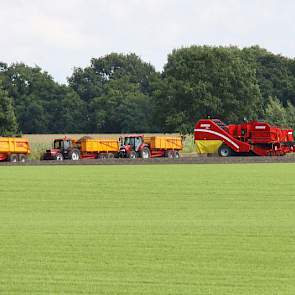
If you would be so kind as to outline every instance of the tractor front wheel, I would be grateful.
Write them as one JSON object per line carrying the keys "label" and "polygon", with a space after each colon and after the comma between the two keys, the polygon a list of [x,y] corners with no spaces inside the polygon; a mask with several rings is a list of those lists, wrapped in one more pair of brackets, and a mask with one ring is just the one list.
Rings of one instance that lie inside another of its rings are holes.
{"label": "tractor front wheel", "polygon": [[58,161],[63,161],[64,159],[63,155],[61,153],[57,153],[55,156],[55,160]]}
{"label": "tractor front wheel", "polygon": [[130,151],[128,154],[128,158],[131,159],[136,159],[137,157],[137,153],[134,151]]}
{"label": "tractor front wheel", "polygon": [[230,157],[233,153],[232,149],[226,145],[223,144],[223,146],[222,144],[218,150],[218,153],[220,157]]}

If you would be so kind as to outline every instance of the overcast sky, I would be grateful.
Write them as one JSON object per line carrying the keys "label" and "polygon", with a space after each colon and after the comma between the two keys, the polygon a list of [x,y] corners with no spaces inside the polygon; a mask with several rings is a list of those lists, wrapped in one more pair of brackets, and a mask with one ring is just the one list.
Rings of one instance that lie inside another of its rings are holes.
{"label": "overcast sky", "polygon": [[66,76],[70,76],[74,67],[86,67],[92,57],[99,57],[111,52],[135,52],[144,60],[153,64],[160,71],[167,60],[167,55],[174,48],[196,44],[249,46],[257,44],[273,52],[278,53],[291,57],[295,57],[295,1],[287,0],[128,0],[0,0],[1,7],[0,12],[0,60],[8,63],[20,61],[30,65],[38,65],[48,72],[59,82],[66,82]]}

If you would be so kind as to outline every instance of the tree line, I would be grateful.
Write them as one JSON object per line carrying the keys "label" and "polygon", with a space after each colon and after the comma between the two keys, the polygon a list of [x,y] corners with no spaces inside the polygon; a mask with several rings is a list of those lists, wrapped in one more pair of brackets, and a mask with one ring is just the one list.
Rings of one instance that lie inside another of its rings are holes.
{"label": "tree line", "polygon": [[103,57],[91,59],[90,65],[84,68],[75,68],[66,85],[57,83],[49,74],[37,66],[31,67],[22,63],[9,64],[0,62],[0,135],[8,135],[22,133],[117,133],[140,132],[173,132],[192,133],[194,124],[198,119],[208,116],[219,118],[228,123],[238,123],[244,120],[259,119],[284,127],[295,127],[295,60],[275,54],[257,46],[240,49],[236,47],[191,46],[191,47],[176,49],[170,54],[162,72],[158,72],[151,64],[145,62],[135,54],[124,54],[112,53]]}

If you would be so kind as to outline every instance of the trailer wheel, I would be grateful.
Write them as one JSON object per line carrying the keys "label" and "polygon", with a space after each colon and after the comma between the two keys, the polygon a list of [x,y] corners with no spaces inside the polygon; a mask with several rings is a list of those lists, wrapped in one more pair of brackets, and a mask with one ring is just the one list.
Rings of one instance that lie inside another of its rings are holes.
{"label": "trailer wheel", "polygon": [[99,159],[107,159],[108,157],[109,156],[105,153],[101,153],[98,155]]}
{"label": "trailer wheel", "polygon": [[23,154],[19,154],[18,157],[18,161],[24,163],[27,161],[27,156]]}
{"label": "trailer wheel", "polygon": [[134,151],[130,151],[128,154],[128,158],[132,159],[136,159],[137,157],[137,153]]}
{"label": "trailer wheel", "polygon": [[174,154],[174,158],[179,159],[180,157],[180,155],[178,151],[175,151]]}
{"label": "trailer wheel", "polygon": [[72,161],[76,161],[80,159],[80,153],[79,151],[75,149],[75,150],[70,151],[69,155],[69,159],[74,160]]}
{"label": "trailer wheel", "polygon": [[109,153],[107,154],[109,159],[113,159],[114,158],[114,154],[113,153]]}
{"label": "trailer wheel", "polygon": [[63,161],[64,159],[63,155],[61,153],[57,153],[55,156],[55,160],[59,161]]}
{"label": "trailer wheel", "polygon": [[231,156],[233,151],[226,145],[221,145],[219,149],[218,148],[218,152],[219,156],[223,157],[227,157]]}
{"label": "trailer wheel", "polygon": [[14,163],[18,161],[18,156],[15,154],[11,154],[8,159],[10,161],[8,162],[13,162]]}
{"label": "trailer wheel", "polygon": [[149,148],[145,147],[141,150],[140,155],[140,157],[144,159],[148,159],[152,156],[151,155]]}
{"label": "trailer wheel", "polygon": [[165,157],[169,158],[173,158],[174,156],[174,151],[172,150],[168,150],[165,155]]}

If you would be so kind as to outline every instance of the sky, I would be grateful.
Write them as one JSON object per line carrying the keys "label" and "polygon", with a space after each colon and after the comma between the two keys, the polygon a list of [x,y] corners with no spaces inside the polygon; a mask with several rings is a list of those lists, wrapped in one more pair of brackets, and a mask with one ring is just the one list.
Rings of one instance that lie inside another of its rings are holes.
{"label": "sky", "polygon": [[7,63],[18,62],[23,62],[31,66],[37,65],[52,75],[55,80],[61,83],[65,83],[75,67],[87,67],[92,57],[98,58],[112,52],[135,53],[145,61],[154,65],[157,70],[161,71],[167,60],[167,56],[173,49],[193,45],[221,45],[225,46],[234,45],[241,47],[256,45],[263,47],[275,53],[294,58],[295,54],[295,20],[294,16],[295,0],[132,0],[0,0],[0,60]]}

